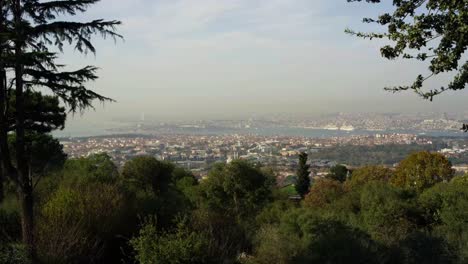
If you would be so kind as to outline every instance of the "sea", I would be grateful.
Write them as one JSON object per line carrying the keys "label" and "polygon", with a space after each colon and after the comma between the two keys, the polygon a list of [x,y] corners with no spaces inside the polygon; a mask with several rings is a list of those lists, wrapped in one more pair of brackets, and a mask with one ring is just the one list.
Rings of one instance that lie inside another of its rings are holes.
{"label": "sea", "polygon": [[147,129],[143,130],[136,128],[129,128],[128,124],[124,124],[116,122],[90,122],[85,124],[75,125],[71,124],[61,131],[54,131],[54,136],[61,138],[86,137],[103,136],[126,134],[144,134],[148,135],[167,134],[202,135],[226,135],[243,134],[263,136],[286,136],[295,137],[322,138],[341,137],[357,135],[368,135],[396,133],[405,134],[412,134],[424,136],[439,137],[467,137],[468,134],[460,131],[428,131],[406,130],[387,130],[383,131],[369,130],[356,130],[350,131],[336,130],[318,129],[291,127],[276,127],[254,128],[232,128],[210,127],[206,128],[186,127],[157,128],[149,130]]}

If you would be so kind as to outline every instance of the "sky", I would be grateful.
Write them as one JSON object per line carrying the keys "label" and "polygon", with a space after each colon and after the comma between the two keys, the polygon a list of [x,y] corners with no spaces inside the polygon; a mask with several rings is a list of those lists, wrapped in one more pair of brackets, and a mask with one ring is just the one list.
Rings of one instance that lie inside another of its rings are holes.
{"label": "sky", "polygon": [[[70,118],[69,125],[92,120],[96,122],[126,119],[139,119],[142,113],[149,118],[161,120],[177,120],[235,118],[281,113],[296,114],[315,114],[337,112],[441,112],[462,111],[467,92],[448,93],[439,97],[432,103],[421,99],[412,93],[393,94],[383,91],[383,87],[410,84],[419,73],[427,73],[427,65],[406,61],[389,61],[380,57],[379,47],[382,43],[359,39],[343,33],[346,28],[368,30],[373,29],[361,23],[363,17],[374,16],[392,8],[389,4],[372,5],[360,3],[349,3],[345,0],[103,0],[84,14],[72,19],[85,20],[99,18],[120,20],[124,24],[117,30],[126,39],[117,41],[96,39],[97,54],[84,56],[70,49],[62,56],[63,62],[72,67],[78,67],[90,64],[100,67],[99,80],[89,84],[90,88],[115,99],[116,103],[103,105],[97,104],[96,109]],[[429,88],[444,84],[448,77],[444,77],[430,84]]]}

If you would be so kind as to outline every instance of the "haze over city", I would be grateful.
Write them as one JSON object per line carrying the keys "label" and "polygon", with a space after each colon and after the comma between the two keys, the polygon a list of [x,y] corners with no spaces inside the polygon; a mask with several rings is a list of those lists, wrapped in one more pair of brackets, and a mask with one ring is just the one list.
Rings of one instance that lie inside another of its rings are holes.
{"label": "haze over city", "polygon": [[[381,58],[379,48],[382,43],[363,40],[343,33],[346,28],[365,30],[372,28],[361,23],[363,17],[373,16],[381,9],[391,9],[391,5],[383,4],[377,6],[343,1],[315,0],[263,0],[255,1],[245,0],[227,1],[205,0],[196,1],[104,0],[80,19],[100,17],[113,17],[124,22],[118,32],[125,36],[125,41],[97,41],[98,56],[89,55],[84,57],[76,52],[62,57],[70,65],[86,65],[92,63],[103,69],[99,71],[100,79],[89,87],[116,100],[116,103],[96,104],[96,110],[68,118],[69,129],[91,122],[97,123],[124,118],[137,120],[144,111],[148,119],[161,120],[182,120],[230,118],[248,118],[255,115],[276,114],[290,114],[313,115],[334,112],[458,112],[463,110],[466,91],[459,92],[455,97],[453,92],[438,96],[432,104],[411,93],[393,94],[383,91],[384,86],[410,84],[418,73],[427,73],[427,65],[410,61],[389,61]],[[428,88],[437,87],[449,80],[443,76],[430,84]]]}

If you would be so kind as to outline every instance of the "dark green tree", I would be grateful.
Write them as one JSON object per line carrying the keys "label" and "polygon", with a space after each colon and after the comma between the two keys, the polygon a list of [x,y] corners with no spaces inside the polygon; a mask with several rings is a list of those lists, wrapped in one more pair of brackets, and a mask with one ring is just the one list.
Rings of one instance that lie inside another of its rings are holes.
{"label": "dark green tree", "polygon": [[[45,133],[64,128],[66,117],[66,112],[65,108],[61,106],[58,97],[55,96],[43,95],[39,92],[27,90],[26,93],[25,112],[26,118],[25,122],[26,140],[28,152],[33,151],[38,151],[43,153],[28,153],[29,161],[36,163],[29,165],[37,168],[29,168],[33,175],[38,176],[39,174],[37,167],[41,161],[50,165],[49,161],[56,159],[57,162],[64,157],[62,148],[58,142]],[[5,114],[6,122],[6,129],[7,133],[14,134],[16,127],[16,98],[14,94],[9,96]],[[2,200],[3,188],[3,183],[8,179],[4,178],[2,167],[4,165],[0,161],[0,201]],[[15,158],[15,150],[14,141],[16,141],[16,136],[8,136],[9,145],[13,161]]]}
{"label": "dark green tree", "polygon": [[162,192],[167,190],[169,185],[171,182],[171,177],[174,170],[174,166],[169,163],[160,161],[153,157],[149,156],[140,156],[142,157],[137,157],[127,162],[124,167],[122,173],[123,178],[127,180],[132,184],[138,187],[139,189],[152,191],[156,195]]}
{"label": "dark green tree", "polygon": [[345,182],[350,172],[347,168],[346,166],[340,164],[335,166],[330,169],[330,173],[331,174],[327,175],[327,178],[337,181],[342,182],[342,183]]}
{"label": "dark green tree", "polygon": [[[90,22],[73,22],[60,20],[60,16],[70,17],[80,12],[85,12],[89,6],[100,0],[75,0],[53,1],[25,0],[0,0],[0,7],[0,141],[0,149],[3,171],[16,185],[21,206],[23,242],[27,245],[34,258],[34,233],[33,188],[29,173],[26,145],[27,116],[26,105],[28,101],[28,91],[38,88],[45,88],[55,95],[73,111],[81,110],[92,106],[93,100],[107,101],[111,100],[85,88],[85,83],[96,79],[96,67],[88,66],[78,70],[69,72],[60,70],[64,66],[56,62],[57,54],[50,50],[52,45],[62,50],[65,44],[72,44],[79,52],[96,52],[90,38],[97,33],[103,36],[120,37],[114,31],[115,26],[120,22],[113,21],[94,20]],[[16,165],[12,161],[11,150],[8,145],[7,138],[8,131],[7,112],[9,97],[14,94],[15,98],[15,131],[16,135],[15,156]],[[6,71],[14,72],[11,76],[7,76]]]}
{"label": "dark green tree", "polygon": [[[468,18],[468,5],[466,1],[428,0],[393,0],[394,9],[375,18],[364,18],[363,22],[384,27],[383,32],[375,33],[364,33],[347,30],[348,33],[367,39],[387,39],[391,44],[381,47],[381,53],[383,57],[392,60],[400,58],[417,60],[423,62],[429,62],[428,75],[419,74],[413,84],[387,88],[386,89],[394,92],[411,90],[425,99],[433,100],[434,96],[449,90],[460,90],[466,88],[468,81],[468,62],[464,55],[468,46],[467,30]],[[455,73],[452,81],[448,84],[439,88],[423,89],[426,81],[438,75],[451,72]],[[379,0],[348,0],[348,2],[364,2],[378,4],[385,1]]]}
{"label": "dark green tree", "polygon": [[361,192],[360,201],[360,217],[359,225],[371,235],[373,239],[387,245],[397,245],[411,233],[418,229],[418,224],[422,222],[422,213],[418,206],[414,203],[414,195],[406,191],[382,182],[373,182],[364,186]]}
{"label": "dark green tree", "polygon": [[[60,104],[59,98],[56,96],[44,95],[37,91],[27,90],[25,93],[25,101],[24,105],[25,117],[25,122],[24,126],[26,134],[36,133],[49,133],[55,130],[60,130],[64,128],[66,119],[66,109],[62,106]],[[8,124],[8,132],[14,132],[16,129],[16,124],[15,120],[16,114],[16,99],[15,95],[9,96],[9,103],[7,115]]]}
{"label": "dark green tree", "polygon": [[83,157],[74,159],[70,159],[65,162],[63,173],[63,184],[70,186],[88,185],[94,183],[115,183],[118,179],[119,173],[117,168],[108,153],[92,154],[88,157]]}
{"label": "dark green tree", "polygon": [[424,210],[427,223],[431,226],[433,234],[443,238],[455,248],[461,263],[468,263],[468,230],[466,227],[466,222],[468,218],[468,183],[461,181],[453,181],[449,183],[440,183],[431,188],[424,191],[419,197],[419,203]]}
{"label": "dark green tree", "polygon": [[201,183],[202,195],[204,204],[211,210],[230,216],[234,217],[239,221],[244,217],[249,216],[261,209],[272,197],[272,188],[274,185],[274,178],[247,162],[240,160],[236,160],[228,164],[219,164],[209,172],[207,179]]}
{"label": "dark green tree", "polygon": [[[37,186],[42,177],[49,173],[60,170],[63,166],[67,157],[63,150],[63,147],[59,141],[48,134],[34,133],[28,133],[26,136],[26,149],[30,178],[33,182],[33,187]],[[9,143],[14,155],[14,151],[16,142],[16,135],[12,134],[9,138]]]}
{"label": "dark green tree", "polygon": [[309,192],[310,188],[310,167],[307,163],[308,157],[307,153],[301,153],[299,156],[299,167],[297,171],[297,176],[295,186],[295,188],[299,195],[300,195],[303,199],[308,192]]}

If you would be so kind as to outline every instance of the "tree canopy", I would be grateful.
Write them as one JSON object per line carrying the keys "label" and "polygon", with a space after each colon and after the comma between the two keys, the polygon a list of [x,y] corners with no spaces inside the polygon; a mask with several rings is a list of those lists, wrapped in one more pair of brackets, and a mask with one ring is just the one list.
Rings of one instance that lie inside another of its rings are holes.
{"label": "tree canopy", "polygon": [[395,186],[410,188],[420,192],[440,182],[446,181],[447,182],[453,178],[454,174],[451,162],[446,157],[439,153],[421,152],[414,153],[404,160],[398,165],[394,176],[391,181]]}
{"label": "tree canopy", "polygon": [[346,181],[347,178],[350,172],[346,166],[339,164],[335,166],[334,165],[331,169],[330,167],[330,172],[327,176],[327,178],[337,181],[342,182]]}
{"label": "tree canopy", "polygon": [[388,168],[381,166],[366,166],[353,170],[351,177],[346,182],[347,186],[356,187],[364,185],[370,182],[375,181],[389,182],[393,174],[392,170]]}
{"label": "tree canopy", "polygon": [[207,179],[201,183],[202,196],[205,197],[204,202],[210,209],[239,218],[259,210],[271,198],[273,185],[275,180],[269,175],[245,161],[240,160],[236,160],[231,163],[225,165],[220,163],[214,168],[210,172]]}
{"label": "tree canopy", "polygon": [[174,170],[174,166],[169,163],[160,161],[153,157],[147,156],[140,156],[142,157],[137,157],[126,163],[124,167],[122,172],[122,176],[127,180],[132,183],[139,186],[140,188],[152,190],[156,195],[162,191],[167,190],[168,186],[171,182],[172,178],[172,173]]}

